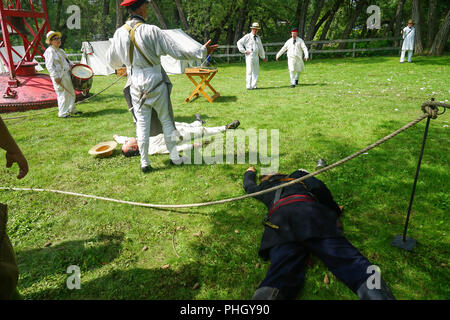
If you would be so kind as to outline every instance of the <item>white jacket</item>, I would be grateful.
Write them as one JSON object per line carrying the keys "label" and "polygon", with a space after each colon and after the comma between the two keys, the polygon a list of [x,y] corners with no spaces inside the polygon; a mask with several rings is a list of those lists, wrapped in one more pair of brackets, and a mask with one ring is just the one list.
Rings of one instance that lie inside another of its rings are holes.
{"label": "white jacket", "polygon": [[250,34],[247,34],[238,41],[237,44],[238,49],[240,52],[245,54],[246,50],[251,52],[251,56],[259,57],[264,60],[265,58],[265,53],[260,36],[256,36],[256,41],[254,36],[253,33],[248,33]]}
{"label": "white jacket", "polygon": [[[203,59],[206,55],[207,51],[205,46],[200,46],[193,48],[187,48],[181,43],[177,43],[165,34],[156,26],[147,24],[143,24],[136,29],[135,36],[138,45],[153,65],[151,68],[145,59],[136,48],[134,49],[133,62],[133,66],[131,66],[131,61],[129,56],[130,46],[130,40],[129,33],[123,26],[116,30],[110,47],[107,53],[107,61],[113,69],[118,69],[125,65],[131,74],[131,84],[141,92],[148,92],[162,80],[160,56],[169,55],[178,60],[190,60]],[[136,20],[126,22],[131,26]]]}
{"label": "white jacket", "polygon": [[292,38],[286,41],[286,42],[279,52],[277,53],[276,58],[277,59],[283,54],[287,51],[288,62],[289,70],[290,71],[300,72],[304,70],[303,55],[307,60],[309,57],[309,53],[304,41],[301,38],[297,37],[294,45],[294,39]]}
{"label": "white jacket", "polygon": [[59,78],[60,80],[66,74],[70,71],[71,65],[67,60],[69,60],[64,50],[59,48],[58,49],[52,46],[49,46],[44,53],[45,63],[46,67],[49,72],[51,78],[55,79]]}
{"label": "white jacket", "polygon": [[410,28],[408,26],[404,28],[402,32],[403,39],[402,50],[414,50],[414,43],[415,33],[415,29],[414,27]]}

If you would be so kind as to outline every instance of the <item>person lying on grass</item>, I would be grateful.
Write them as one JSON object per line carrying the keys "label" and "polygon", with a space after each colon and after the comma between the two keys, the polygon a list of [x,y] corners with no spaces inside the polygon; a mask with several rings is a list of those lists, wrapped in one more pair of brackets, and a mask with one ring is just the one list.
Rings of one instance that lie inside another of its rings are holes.
{"label": "person lying on grass", "polygon": [[[311,253],[321,259],[334,275],[352,290],[360,299],[375,300],[391,300],[395,299],[385,282],[380,276],[374,289],[369,283],[368,278],[372,276],[367,269],[373,265],[344,237],[339,220],[342,209],[334,200],[330,191],[322,181],[313,176],[303,181],[266,194],[253,197],[265,204],[269,210],[263,222],[265,229],[258,253],[263,260],[270,260],[271,264],[266,276],[253,295],[253,300],[274,300],[295,299],[299,292],[304,281],[307,256]],[[243,186],[245,191],[249,194],[265,190],[309,174],[306,170],[300,169],[288,175],[278,173],[270,175],[260,176],[260,185],[256,184],[256,169],[251,167],[245,172]]]}
{"label": "person lying on grass", "polygon": [[[178,152],[185,151],[185,152],[194,148],[201,147],[201,144],[197,143],[192,143],[191,140],[197,138],[204,138],[216,135],[229,129],[236,129],[241,123],[237,120],[236,120],[224,126],[214,127],[204,127],[202,123],[206,123],[201,118],[199,114],[195,114],[195,121],[191,123],[175,122],[176,129],[180,134],[181,138],[177,146]],[[122,149],[122,153],[127,157],[139,155],[139,150],[136,138],[132,137],[119,136],[116,133],[113,137],[116,142],[123,145]],[[149,138],[149,155],[160,154],[168,154],[169,152],[166,146],[163,133]]]}

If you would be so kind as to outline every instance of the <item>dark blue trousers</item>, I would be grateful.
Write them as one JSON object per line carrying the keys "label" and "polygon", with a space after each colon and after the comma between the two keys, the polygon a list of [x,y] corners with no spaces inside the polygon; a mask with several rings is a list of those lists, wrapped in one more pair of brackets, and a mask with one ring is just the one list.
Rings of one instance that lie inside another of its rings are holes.
{"label": "dark blue trousers", "polygon": [[294,243],[286,243],[273,247],[270,251],[270,258],[271,264],[265,278],[262,282],[259,287],[271,287],[278,288],[285,299],[295,299],[299,292],[304,281],[307,258],[309,253],[313,254],[319,258],[335,276],[350,288],[353,292],[357,291],[370,275],[367,272],[367,268],[372,264],[345,238],[341,237],[339,238],[316,238],[308,239],[302,242]]}

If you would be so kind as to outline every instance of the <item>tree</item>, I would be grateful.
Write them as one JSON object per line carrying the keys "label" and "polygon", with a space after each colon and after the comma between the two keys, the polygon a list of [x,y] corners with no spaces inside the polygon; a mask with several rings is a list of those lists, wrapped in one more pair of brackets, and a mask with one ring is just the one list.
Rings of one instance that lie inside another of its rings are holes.
{"label": "tree", "polygon": [[450,25],[450,9],[448,9],[446,16],[433,42],[430,52],[431,55],[442,55],[443,52],[447,41],[449,37]]}
{"label": "tree", "polygon": [[[247,12],[247,8],[249,0],[243,0],[240,8],[239,13],[238,19],[234,35],[233,45],[234,43],[235,45],[242,35],[243,30],[244,26],[244,21],[246,20]],[[234,54],[236,51],[236,47],[233,51]]]}
{"label": "tree", "polygon": [[[108,18],[109,18],[109,5],[110,1],[108,0],[103,0],[103,17]],[[109,38],[107,33],[108,27],[107,23],[103,23],[102,26],[102,36],[103,40],[108,40],[108,38]]]}
{"label": "tree", "polygon": [[[361,14],[363,10],[366,6],[367,4],[367,0],[359,0],[354,10],[352,10],[352,13],[344,31],[342,35],[342,39],[348,39],[352,30],[354,27],[357,19]],[[343,49],[346,47],[346,43],[340,43],[338,47],[339,49]]]}
{"label": "tree", "polygon": [[316,32],[316,23],[319,18],[325,1],[323,0],[317,0],[316,3],[313,15],[312,16],[309,25],[308,31],[305,39],[308,41],[313,39]]}
{"label": "tree", "polygon": [[120,28],[124,23],[124,17],[123,7],[119,4],[123,1],[121,0],[116,0],[116,29]]}
{"label": "tree", "polygon": [[426,47],[429,48],[432,46],[436,30],[437,10],[437,0],[429,0],[428,14],[427,23],[427,36]]}
{"label": "tree", "polygon": [[[345,0],[336,0],[333,5],[332,10],[331,8],[331,13],[326,22],[322,31],[322,33],[320,37],[320,40],[324,40],[327,39],[327,34],[332,22],[333,22],[334,18],[340,7],[344,1]],[[317,46],[317,50],[321,50],[323,46],[323,44],[318,44]]]}
{"label": "tree", "polygon": [[412,0],[412,19],[414,20],[415,26],[415,45],[414,50],[415,54],[422,54],[424,50],[423,47],[422,39],[421,26],[421,19],[420,4],[420,0]]}
{"label": "tree", "polygon": [[178,12],[181,22],[183,27],[185,31],[189,30],[189,28],[184,10],[182,5],[181,0],[175,0],[175,2]]}
{"label": "tree", "polygon": [[305,34],[306,18],[309,4],[309,0],[298,0],[298,3],[296,13],[296,18],[299,24],[298,23],[299,32],[298,34],[300,38],[304,38]]}
{"label": "tree", "polygon": [[168,29],[166,22],[160,10],[158,5],[155,0],[150,0],[150,3],[154,11],[159,23],[160,23],[162,29]]}

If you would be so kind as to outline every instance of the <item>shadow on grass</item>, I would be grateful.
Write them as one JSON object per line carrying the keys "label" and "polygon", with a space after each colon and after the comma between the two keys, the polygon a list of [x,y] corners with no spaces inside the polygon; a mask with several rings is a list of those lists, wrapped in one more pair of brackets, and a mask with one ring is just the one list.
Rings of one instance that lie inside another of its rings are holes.
{"label": "shadow on grass", "polygon": [[81,240],[64,242],[47,248],[17,251],[16,254],[21,276],[19,283],[20,287],[29,286],[40,281],[45,278],[57,275],[65,274],[68,267],[72,265],[77,265],[83,270],[93,270],[99,268],[103,265],[112,261],[119,256],[123,234],[119,233],[115,234],[100,234],[93,238]]}
{"label": "shadow on grass", "polygon": [[105,109],[96,111],[84,112],[81,116],[81,118],[90,118],[102,116],[107,115],[111,115],[124,114],[130,112],[125,108],[121,109]]}

